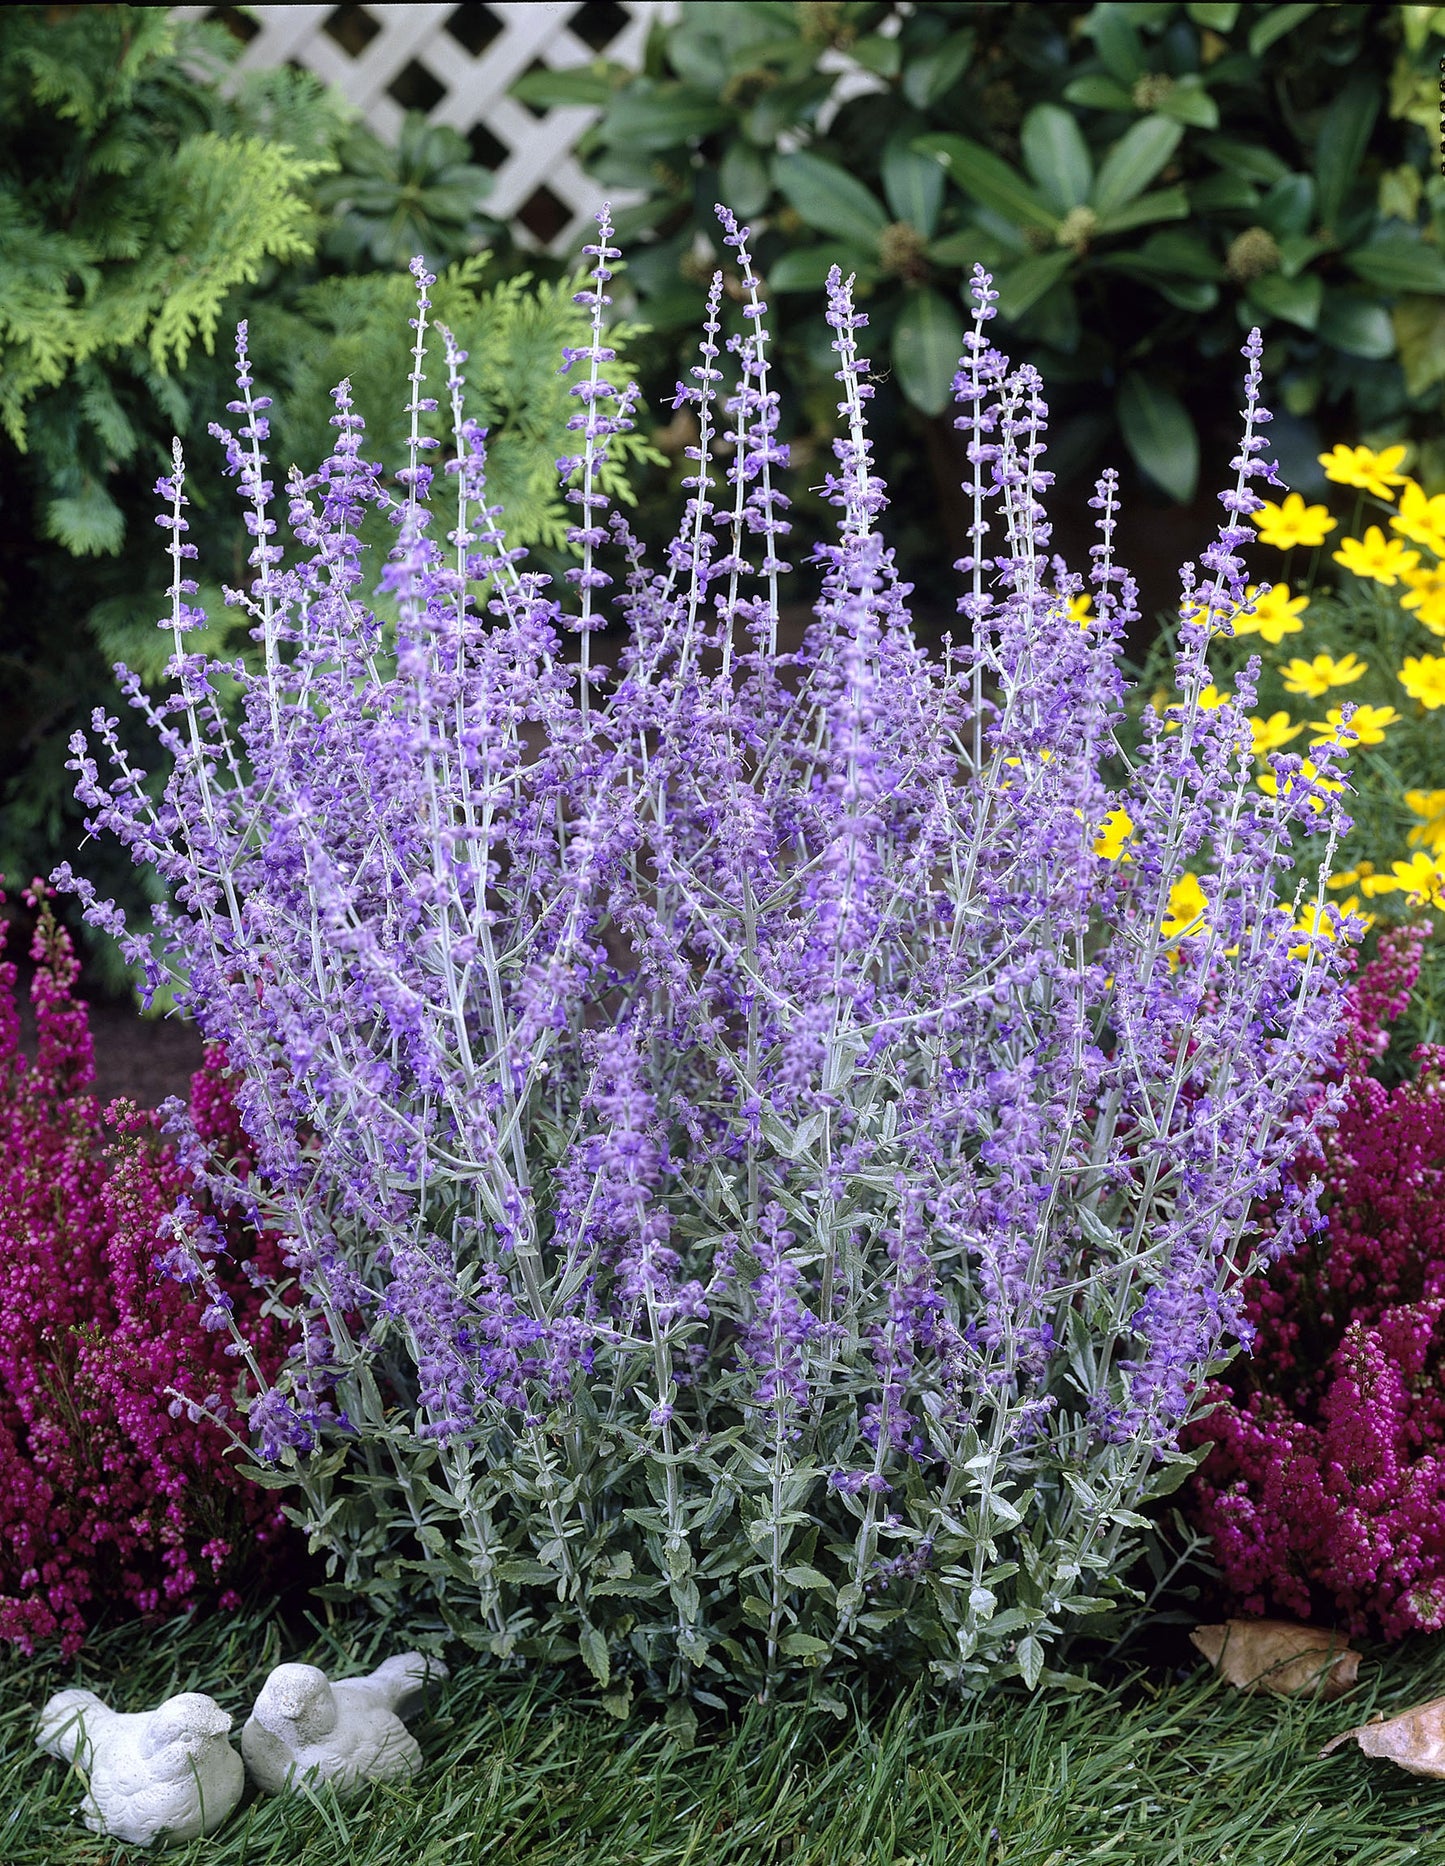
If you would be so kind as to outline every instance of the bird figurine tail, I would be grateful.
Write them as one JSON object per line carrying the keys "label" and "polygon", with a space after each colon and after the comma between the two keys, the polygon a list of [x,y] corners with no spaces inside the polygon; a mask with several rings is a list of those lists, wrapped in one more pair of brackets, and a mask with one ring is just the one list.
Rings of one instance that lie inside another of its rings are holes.
{"label": "bird figurine tail", "polygon": [[351,1686],[364,1688],[366,1696],[405,1721],[420,1711],[435,1694],[435,1689],[450,1675],[443,1661],[419,1653],[411,1652],[391,1656],[368,1675],[348,1682]]}
{"label": "bird figurine tail", "polygon": [[43,1752],[67,1762],[79,1761],[85,1767],[85,1757],[80,1752],[91,1743],[99,1727],[116,1715],[95,1694],[84,1689],[72,1688],[54,1694],[41,1710],[37,1744]]}

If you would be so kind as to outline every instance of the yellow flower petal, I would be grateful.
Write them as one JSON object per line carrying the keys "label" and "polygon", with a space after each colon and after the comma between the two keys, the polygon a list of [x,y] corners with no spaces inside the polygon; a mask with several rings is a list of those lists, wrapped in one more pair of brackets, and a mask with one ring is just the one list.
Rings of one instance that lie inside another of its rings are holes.
{"label": "yellow flower petal", "polygon": [[1291,595],[1287,584],[1271,584],[1257,589],[1254,585],[1248,586],[1245,593],[1246,604],[1252,605],[1252,614],[1239,609],[1228,616],[1234,635],[1258,634],[1273,645],[1278,645],[1285,635],[1303,631],[1303,623],[1298,619],[1308,605],[1308,597]]}
{"label": "yellow flower petal", "polygon": [[1266,501],[1250,517],[1259,530],[1261,543],[1286,551],[1299,544],[1309,547],[1320,546],[1338,522],[1323,504],[1306,506],[1299,493],[1290,492],[1282,504]]}
{"label": "yellow flower petal", "polygon": [[[1095,853],[1109,860],[1119,859],[1122,845],[1133,833],[1134,826],[1126,810],[1117,807],[1106,816],[1100,828],[1100,835],[1093,845]],[[1122,859],[1127,862],[1131,857],[1124,853]]]}
{"label": "yellow flower petal", "polygon": [[1404,573],[1414,568],[1420,561],[1418,552],[1407,552],[1398,540],[1386,540],[1378,525],[1367,528],[1364,541],[1348,538],[1342,541],[1340,550],[1332,554],[1333,560],[1359,576],[1393,586]]}
{"label": "yellow flower petal", "polygon": [[[1327,792],[1337,792],[1343,788],[1343,780],[1321,778],[1312,760],[1303,759],[1299,777],[1313,780]],[[1256,777],[1256,784],[1270,796],[1279,795],[1279,780],[1272,771]],[[1323,799],[1313,795],[1310,799],[1311,806],[1317,813],[1324,808]],[[1287,779],[1284,793],[1287,797],[1293,789],[1295,779]]]}
{"label": "yellow flower petal", "polygon": [[1198,878],[1191,870],[1171,887],[1168,914],[1160,929],[1166,938],[1173,939],[1202,930],[1208,904]]}
{"label": "yellow flower petal", "polygon": [[1396,886],[1406,888],[1413,903],[1423,899],[1434,907],[1445,907],[1445,871],[1422,852],[1413,856],[1409,862],[1396,862],[1392,864],[1392,871],[1396,878]]}
{"label": "yellow flower petal", "polygon": [[1445,557],[1445,494],[1429,499],[1414,481],[1406,481],[1401,497],[1398,514],[1390,519],[1391,528],[1403,537],[1428,549],[1438,558]]}
{"label": "yellow flower petal", "polygon": [[1408,694],[1432,711],[1445,704],[1445,658],[1432,655],[1406,656],[1396,678]]}
{"label": "yellow flower petal", "polygon": [[1280,710],[1272,714],[1267,721],[1253,716],[1249,721],[1253,736],[1253,753],[1257,758],[1271,750],[1280,749],[1300,734],[1305,728],[1301,725],[1293,725],[1286,711]]}
{"label": "yellow flower petal", "polygon": [[1317,697],[1333,686],[1348,684],[1362,677],[1368,670],[1367,664],[1362,664],[1352,652],[1337,661],[1327,654],[1321,652],[1309,662],[1297,657],[1283,667],[1285,691]]}
{"label": "yellow flower petal", "polygon": [[1369,492],[1382,499],[1389,499],[1393,496],[1391,488],[1406,485],[1408,476],[1394,471],[1404,459],[1407,449],[1404,445],[1390,446],[1377,454],[1365,446],[1348,447],[1338,444],[1329,453],[1317,456],[1328,480]]}
{"label": "yellow flower petal", "polygon": [[1445,853],[1445,791],[1410,790],[1404,793],[1405,804],[1420,821],[1408,832],[1407,840],[1412,847],[1426,846]]}
{"label": "yellow flower petal", "polygon": [[1338,741],[1351,744],[1376,744],[1384,742],[1384,728],[1398,722],[1401,717],[1393,707],[1377,707],[1365,704],[1357,706],[1349,724],[1344,726],[1341,707],[1329,709],[1326,720],[1309,722],[1326,738],[1311,741],[1311,745]]}

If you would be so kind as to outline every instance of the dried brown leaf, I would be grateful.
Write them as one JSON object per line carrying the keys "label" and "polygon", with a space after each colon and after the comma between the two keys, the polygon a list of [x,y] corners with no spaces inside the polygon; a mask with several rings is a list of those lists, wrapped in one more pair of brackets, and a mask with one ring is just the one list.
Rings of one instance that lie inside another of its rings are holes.
{"label": "dried brown leaf", "polygon": [[1353,1737],[1365,1755],[1389,1759],[1411,1774],[1445,1779],[1445,1698],[1437,1698],[1388,1720],[1377,1720],[1339,1734],[1326,1743],[1320,1752],[1322,1757]]}
{"label": "dried brown leaf", "polygon": [[1222,1624],[1199,1626],[1189,1635],[1192,1643],[1228,1683],[1245,1692],[1266,1692],[1287,1695],[1316,1692],[1323,1701],[1342,1696],[1355,1684],[1361,1655],[1349,1648],[1340,1635],[1328,1629],[1265,1619],[1232,1619]]}

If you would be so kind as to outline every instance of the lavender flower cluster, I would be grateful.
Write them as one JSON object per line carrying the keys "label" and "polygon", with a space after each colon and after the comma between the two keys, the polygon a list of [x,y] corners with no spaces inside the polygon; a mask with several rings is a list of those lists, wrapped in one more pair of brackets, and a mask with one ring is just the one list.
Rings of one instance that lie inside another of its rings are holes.
{"label": "lavender flower cluster", "polygon": [[[159,483],[174,569],[172,695],[156,705],[118,668],[174,767],[157,808],[99,712],[108,782],[79,734],[72,764],[92,822],[161,872],[173,898],[139,934],[68,867],[55,876],[230,1057],[256,1168],[239,1179],[170,1106],[167,1129],[201,1186],[286,1242],[277,1309],[300,1324],[297,1350],[248,1416],[259,1469],[302,1487],[304,1523],[347,1585],[391,1611],[421,1592],[448,1630],[505,1660],[581,1658],[606,1688],[704,1700],[885,1657],[971,1691],[1006,1670],[1035,1682],[1070,1616],[1117,1602],[1140,1506],[1195,1462],[1177,1446],[1201,1382],[1234,1351],[1246,1212],[1344,1092],[1310,1096],[1335,1051],[1345,924],[1319,891],[1306,937],[1274,892],[1295,828],[1339,837],[1338,745],[1275,758],[1277,797],[1251,785],[1252,661],[1232,703],[1201,709],[1207,641],[1243,603],[1250,478],[1260,475],[1259,332],[1249,335],[1244,441],[1202,587],[1187,563],[1171,725],[1153,716],[1121,791],[1099,779],[1123,705],[1115,659],[1137,592],[1112,555],[1116,476],[1099,480],[1090,623],[1069,614],[1084,581],[1047,554],[1042,383],[986,343],[996,294],[976,267],[974,326],[954,386],[973,475],[966,646],[922,650],[883,535],[851,278],[827,287],[844,429],[825,490],[839,517],[802,652],[778,652],[778,585],[789,526],[763,300],[743,229],[718,208],[742,294],[741,331],[720,343],[723,273],[711,281],[700,361],[676,395],[700,427],[684,518],[660,571],[596,485],[609,438],[629,428],[637,394],[606,379],[610,218],[593,247],[592,344],[563,354],[579,407],[559,472],[578,517],[565,589],[525,567],[486,491],[486,433],[464,413],[460,355],[449,334],[451,449],[425,435],[429,276],[419,260],[409,460],[388,482],[341,384],[331,457],[288,482],[285,544],[241,327],[234,430],[215,427],[247,511],[255,667],[193,656],[184,466]],[[378,585],[397,622],[366,606],[358,527],[370,504],[397,532]],[[630,628],[610,695],[589,650],[608,603]],[[216,1245],[180,1210],[165,1242],[202,1286]],[[1318,1225],[1314,1187],[1285,1187],[1274,1251]],[[1205,869],[1206,917],[1178,927],[1168,897],[1187,861]]]}

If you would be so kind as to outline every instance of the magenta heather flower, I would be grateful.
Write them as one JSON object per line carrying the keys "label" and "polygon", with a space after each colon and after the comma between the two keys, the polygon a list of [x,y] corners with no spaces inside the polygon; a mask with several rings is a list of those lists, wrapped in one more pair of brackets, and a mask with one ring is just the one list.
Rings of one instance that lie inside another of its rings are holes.
{"label": "magenta heather flower", "polygon": [[[19,1051],[14,964],[0,964],[0,1234],[6,1239],[6,1271],[0,1297],[0,1636],[30,1653],[35,1641],[59,1637],[62,1657],[74,1655],[99,1614],[116,1609],[163,1615],[213,1596],[224,1611],[239,1604],[238,1585],[281,1580],[300,1551],[274,1495],[240,1478],[226,1458],[226,1437],[200,1410],[223,1417],[235,1399],[236,1369],[215,1327],[243,1327],[267,1379],[274,1379],[285,1354],[285,1333],[261,1313],[263,1298],[234,1261],[192,1266],[203,1306],[156,1270],[158,1227],[187,1184],[171,1150],[155,1145],[156,1118],[121,1100],[102,1113],[92,1093],[93,1055],[85,1007],[71,996],[79,967],[37,881],[25,899],[40,910],[33,955],[37,1055],[30,1061]],[[191,1112],[198,1133],[244,1165],[248,1153],[226,1090],[218,1050],[193,1080]],[[273,1246],[253,1239],[248,1270],[262,1284],[280,1269]],[[237,1234],[216,1229],[217,1252],[227,1253]]]}
{"label": "magenta heather flower", "polygon": [[[1112,558],[1116,479],[1099,480],[1089,629],[1067,613],[1084,582],[1048,551],[1043,384],[987,344],[996,292],[977,268],[975,325],[954,386],[972,474],[965,644],[933,658],[915,640],[864,419],[873,389],[850,279],[827,282],[842,430],[824,484],[838,531],[815,555],[820,594],[800,653],[778,653],[778,589],[789,527],[766,307],[744,228],[718,208],[737,304],[712,280],[699,361],[675,399],[698,419],[682,521],[659,569],[598,488],[608,445],[631,425],[637,392],[609,381],[602,320],[616,252],[604,212],[588,290],[593,342],[564,356],[579,407],[557,469],[578,517],[565,577],[528,569],[486,496],[486,435],[463,409],[457,346],[447,335],[451,441],[430,447],[421,387],[431,282],[420,262],[406,460],[373,463],[344,383],[332,456],[287,484],[288,536],[272,513],[265,416],[239,336],[235,431],[217,429],[247,513],[254,665],[221,669],[192,654],[183,463],[160,484],[174,569],[172,696],[154,705],[121,673],[172,762],[163,804],[151,812],[102,713],[73,756],[90,823],[157,868],[171,898],[125,948],[229,1055],[253,1166],[243,1185],[176,1111],[171,1135],[198,1188],[278,1233],[297,1343],[249,1415],[258,1455],[294,1471],[335,1570],[390,1611],[409,1589],[497,1659],[576,1656],[602,1684],[620,1666],[662,1695],[776,1687],[791,1668],[865,1661],[883,1627],[878,1585],[905,1582],[889,1650],[967,1690],[1008,1666],[1033,1682],[1074,1598],[1114,1594],[1140,1503],[1172,1480],[1200,1380],[1239,1328],[1237,1248],[1250,1201],[1279,1190],[1279,1247],[1309,1232],[1315,1190],[1279,1180],[1289,1149],[1330,1120],[1344,1089],[1313,1090],[1335,1047],[1346,923],[1318,897],[1324,928],[1303,937],[1274,891],[1298,832],[1339,836],[1338,747],[1276,762],[1280,794],[1260,797],[1249,760],[1253,667],[1225,706],[1201,708],[1208,638],[1242,596],[1260,450],[1259,332],[1248,336],[1244,438],[1202,585],[1186,564],[1176,734],[1154,720],[1120,790],[1101,781],[1124,710],[1116,657],[1138,593]],[[356,536],[366,507],[386,512],[396,540],[367,600]],[[1188,861],[1203,872],[1208,916],[1186,936],[1168,932],[1171,891]],[[606,604],[629,628],[615,671],[590,660]],[[1118,810],[1133,826],[1125,862],[1099,828]],[[116,912],[65,869],[93,921]]]}
{"label": "magenta heather flower", "polygon": [[[1300,1250],[1279,1255],[1241,1288],[1244,1324],[1253,1334],[1252,1352],[1205,1392],[1216,1409],[1187,1428],[1185,1443],[1214,1444],[1188,1492],[1192,1517],[1210,1536],[1226,1583],[1247,1611],[1337,1620],[1352,1634],[1377,1633],[1386,1639],[1445,1627],[1445,1110],[1439,1095],[1445,1048],[1422,1044],[1413,1055],[1416,1077],[1390,1092],[1366,1070],[1388,1045],[1388,1024],[1406,1008],[1427,924],[1390,930],[1349,994],[1349,1017],[1332,1074],[1347,1080],[1348,1096],[1335,1129],[1303,1149],[1291,1172],[1322,1171],[1324,1225]],[[1268,1236],[1273,1217],[1267,1201],[1260,1218]]]}

